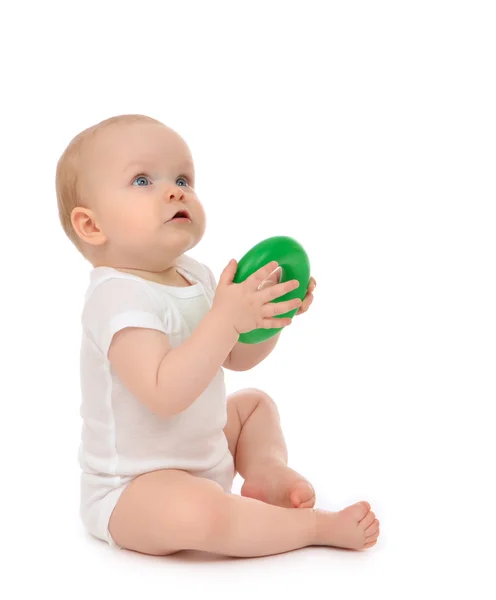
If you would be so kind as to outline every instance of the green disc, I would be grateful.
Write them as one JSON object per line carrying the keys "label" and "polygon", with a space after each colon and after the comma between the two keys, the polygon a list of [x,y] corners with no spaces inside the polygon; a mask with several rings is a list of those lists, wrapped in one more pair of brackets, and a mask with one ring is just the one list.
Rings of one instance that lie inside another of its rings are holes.
{"label": "green disc", "polygon": [[[280,283],[295,279],[299,281],[299,287],[272,301],[279,302],[297,298],[304,299],[307,291],[310,279],[310,265],[308,256],[302,246],[293,238],[285,236],[275,236],[262,241],[248,251],[238,263],[238,268],[233,283],[240,283],[261,268],[272,261],[277,261],[281,270]],[[240,343],[255,344],[265,341],[277,334],[283,328],[266,329],[262,328],[241,334],[239,338]],[[277,315],[276,318],[291,318],[298,312],[298,308],[281,315]]]}

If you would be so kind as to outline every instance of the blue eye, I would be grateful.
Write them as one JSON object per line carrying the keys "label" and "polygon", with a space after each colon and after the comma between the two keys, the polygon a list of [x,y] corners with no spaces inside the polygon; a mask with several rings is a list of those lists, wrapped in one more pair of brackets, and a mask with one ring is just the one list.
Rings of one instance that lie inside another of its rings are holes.
{"label": "blue eye", "polygon": [[188,185],[188,184],[187,180],[184,177],[180,177],[176,180],[176,184],[180,185],[177,182],[181,180],[184,181],[186,186]]}
{"label": "blue eye", "polygon": [[133,182],[133,185],[135,185],[139,187],[145,187],[149,185],[151,183],[148,177],[142,175],[136,177]]}

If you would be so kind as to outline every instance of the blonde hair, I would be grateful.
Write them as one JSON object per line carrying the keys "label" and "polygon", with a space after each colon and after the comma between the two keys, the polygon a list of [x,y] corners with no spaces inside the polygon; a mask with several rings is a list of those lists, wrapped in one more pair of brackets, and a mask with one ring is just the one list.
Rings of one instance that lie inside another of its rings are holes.
{"label": "blonde hair", "polygon": [[87,208],[82,197],[79,177],[80,161],[81,152],[84,146],[100,132],[104,129],[114,124],[135,122],[140,121],[154,122],[158,124],[163,124],[154,118],[138,114],[126,114],[112,117],[102,121],[84,130],[73,138],[59,159],[56,170],[56,190],[59,218],[63,229],[70,240],[86,259],[84,244],[72,225],[71,216],[73,209],[80,206]]}

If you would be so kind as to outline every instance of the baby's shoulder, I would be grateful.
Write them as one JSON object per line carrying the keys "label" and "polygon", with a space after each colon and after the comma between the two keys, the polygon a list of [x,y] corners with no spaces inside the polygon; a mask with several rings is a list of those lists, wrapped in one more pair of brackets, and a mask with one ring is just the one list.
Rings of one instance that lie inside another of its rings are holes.
{"label": "baby's shoulder", "polygon": [[149,312],[159,312],[162,308],[149,285],[138,277],[107,267],[100,267],[93,270],[90,276],[90,281],[85,293],[84,298],[81,317],[83,321],[90,320],[97,315],[100,319],[103,316],[108,317],[119,312],[138,310],[145,310]]}
{"label": "baby's shoulder", "polygon": [[90,280],[85,295],[85,303],[92,297],[96,295],[109,295],[120,296],[128,290],[138,293],[149,294],[149,287],[146,281],[134,275],[119,271],[110,267],[98,267],[93,269],[90,275]]}

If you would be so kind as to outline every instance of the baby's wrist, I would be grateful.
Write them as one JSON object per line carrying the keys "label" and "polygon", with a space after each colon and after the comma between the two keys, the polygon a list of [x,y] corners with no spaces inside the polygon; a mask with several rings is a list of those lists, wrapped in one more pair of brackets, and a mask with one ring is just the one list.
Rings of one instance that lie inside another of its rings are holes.
{"label": "baby's wrist", "polygon": [[233,320],[229,318],[225,311],[224,311],[218,307],[213,307],[210,311],[210,316],[214,324],[214,326],[218,331],[219,335],[223,338],[226,337],[229,341],[233,341],[233,345],[236,343],[239,337],[239,333],[236,329]]}

